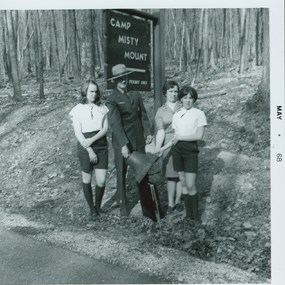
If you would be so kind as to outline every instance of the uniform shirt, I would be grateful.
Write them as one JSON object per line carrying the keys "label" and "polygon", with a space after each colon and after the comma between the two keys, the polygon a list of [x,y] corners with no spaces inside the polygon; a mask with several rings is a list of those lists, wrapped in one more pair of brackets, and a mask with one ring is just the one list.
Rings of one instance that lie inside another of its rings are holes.
{"label": "uniform shirt", "polygon": [[182,136],[196,133],[198,127],[205,126],[207,125],[207,121],[204,112],[200,110],[193,107],[192,108],[188,110],[184,108],[181,109],[181,110],[174,114],[172,124],[173,129],[175,130],[175,134],[181,135]]}
{"label": "uniform shirt", "polygon": [[82,104],[78,104],[71,110],[69,114],[73,122],[73,120],[77,120],[79,121],[81,125],[81,129],[82,133],[92,132],[101,130],[103,126],[103,122],[108,112],[108,108],[104,105],[97,106],[97,105]]}
{"label": "uniform shirt", "polygon": [[155,121],[157,129],[157,130],[161,130],[161,129],[165,130],[165,134],[175,133],[172,127],[172,120],[174,113],[178,111],[181,107],[181,105],[178,101],[175,105],[174,110],[173,110],[169,107],[167,103],[166,103],[162,106],[158,108],[155,117]]}
{"label": "uniform shirt", "polygon": [[123,94],[116,89],[114,89],[111,95],[107,98],[106,106],[107,105],[109,111],[108,114],[108,120],[110,125],[112,129],[112,142],[114,148],[121,148],[129,143],[133,150],[139,150],[144,149],[145,145],[145,137],[151,134],[150,128],[150,124],[148,118],[141,96],[138,92],[128,92],[128,94]]}

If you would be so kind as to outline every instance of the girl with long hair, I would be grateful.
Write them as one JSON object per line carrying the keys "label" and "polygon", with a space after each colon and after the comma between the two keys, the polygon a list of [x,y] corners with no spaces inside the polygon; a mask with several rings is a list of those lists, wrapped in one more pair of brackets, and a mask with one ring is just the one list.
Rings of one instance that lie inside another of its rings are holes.
{"label": "girl with long hair", "polygon": [[[100,215],[102,199],[105,191],[106,176],[108,167],[108,148],[106,135],[108,130],[107,107],[102,103],[98,84],[94,80],[89,80],[82,83],[80,103],[75,106],[69,113],[73,123],[74,132],[78,142],[77,145],[77,152],[80,164],[82,175],[82,184],[84,195],[90,209],[91,217],[94,221]],[[92,174],[94,170],[96,180],[95,197],[95,205],[93,201],[93,195],[91,186]]]}

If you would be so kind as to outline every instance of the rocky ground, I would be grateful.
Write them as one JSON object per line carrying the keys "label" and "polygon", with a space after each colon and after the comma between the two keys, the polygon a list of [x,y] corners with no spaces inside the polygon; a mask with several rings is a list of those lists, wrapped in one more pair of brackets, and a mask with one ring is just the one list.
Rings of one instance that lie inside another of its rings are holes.
{"label": "rocky ground", "polygon": [[[263,107],[257,88],[261,77],[261,68],[252,68],[241,76],[232,65],[221,72],[201,76],[194,84],[201,98],[196,105],[207,114],[208,125],[204,139],[200,144],[200,154],[198,186],[202,224],[198,225],[184,224],[184,212],[177,212],[167,216],[158,223],[154,223],[141,215],[137,194],[132,182],[131,175],[128,181],[128,193],[130,216],[126,218],[120,218],[118,211],[113,205],[116,185],[112,150],[110,146],[110,160],[106,195],[103,202],[106,213],[99,221],[90,224],[88,211],[81,189],[79,166],[76,155],[76,142],[68,115],[69,110],[78,102],[79,87],[70,81],[59,85],[53,77],[46,77],[45,100],[40,102],[36,93],[37,86],[34,79],[25,80],[26,84],[22,85],[24,101],[20,103],[15,103],[9,99],[13,92],[11,88],[0,89],[0,173],[1,177],[0,208],[3,212],[1,224],[20,233],[77,251],[140,271],[163,276],[180,283],[261,283],[270,282],[271,273],[270,212],[270,131],[269,111]],[[164,181],[160,175],[157,163],[150,171],[151,180],[157,184],[163,210],[167,208],[167,199]],[[189,82],[190,75],[172,69],[167,71],[168,76],[178,80],[182,85]],[[153,97],[151,93],[143,93],[144,101],[152,122],[153,120]]]}

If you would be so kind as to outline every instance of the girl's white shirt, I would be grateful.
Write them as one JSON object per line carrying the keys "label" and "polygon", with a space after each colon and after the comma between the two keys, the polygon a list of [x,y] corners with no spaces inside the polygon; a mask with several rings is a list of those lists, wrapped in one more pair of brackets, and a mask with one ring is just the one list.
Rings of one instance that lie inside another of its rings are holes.
{"label": "girl's white shirt", "polygon": [[94,104],[90,105],[91,104],[79,104],[72,108],[72,109],[69,114],[70,117],[72,121],[76,120],[80,122],[81,128],[82,133],[97,131],[101,130],[103,126],[103,123],[109,110],[108,109],[104,104],[98,106]]}
{"label": "girl's white shirt", "polygon": [[196,133],[198,127],[205,126],[207,126],[207,120],[205,115],[203,111],[200,110],[193,107],[192,108],[188,110],[184,108],[183,108],[174,114],[172,123],[172,127],[175,131],[175,134],[182,135],[182,136]]}

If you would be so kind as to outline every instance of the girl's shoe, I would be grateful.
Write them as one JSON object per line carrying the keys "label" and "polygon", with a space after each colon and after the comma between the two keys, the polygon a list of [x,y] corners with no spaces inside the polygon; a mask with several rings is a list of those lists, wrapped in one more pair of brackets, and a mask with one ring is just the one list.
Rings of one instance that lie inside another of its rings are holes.
{"label": "girl's shoe", "polygon": [[168,206],[167,213],[168,214],[172,214],[174,212],[175,208],[175,205],[174,207]]}
{"label": "girl's shoe", "polygon": [[183,205],[180,203],[179,203],[175,205],[175,209],[179,212],[182,212],[184,209]]}
{"label": "girl's shoe", "polygon": [[92,221],[96,221],[98,219],[98,215],[99,216],[97,211],[95,207],[94,209],[91,210],[91,219]]}

